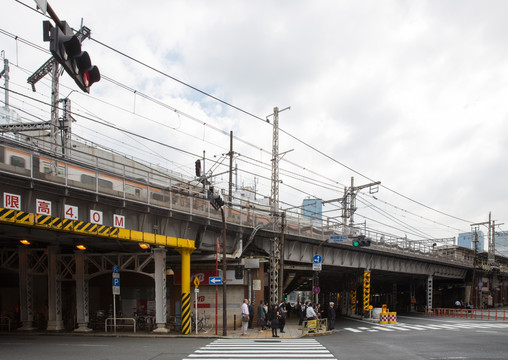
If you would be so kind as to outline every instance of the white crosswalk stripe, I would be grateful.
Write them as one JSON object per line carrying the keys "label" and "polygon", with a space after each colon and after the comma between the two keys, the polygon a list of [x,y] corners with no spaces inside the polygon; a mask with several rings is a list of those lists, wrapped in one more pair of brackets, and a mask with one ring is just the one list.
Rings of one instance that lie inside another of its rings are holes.
{"label": "white crosswalk stripe", "polygon": [[260,359],[264,360],[268,359],[285,360],[314,360],[318,359],[331,360],[337,359],[322,345],[314,339],[303,339],[298,339],[218,339],[205,346],[200,348],[182,360],[202,360],[233,359],[238,360],[242,359],[255,360]]}
{"label": "white crosswalk stripe", "polygon": [[385,326],[374,324],[371,326],[367,326],[349,327],[343,328],[343,330],[356,333],[369,332],[376,332],[383,331],[387,332],[402,331],[410,331],[441,330],[461,330],[468,329],[472,330],[481,329],[508,329],[508,323],[474,323],[468,322],[466,323],[434,324],[415,324],[399,323],[392,325]]}

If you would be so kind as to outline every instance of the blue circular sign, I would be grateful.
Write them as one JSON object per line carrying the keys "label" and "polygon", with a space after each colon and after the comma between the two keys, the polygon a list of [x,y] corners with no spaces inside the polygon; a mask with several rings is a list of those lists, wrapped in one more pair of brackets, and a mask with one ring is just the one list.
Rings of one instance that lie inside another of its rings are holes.
{"label": "blue circular sign", "polygon": [[119,273],[119,269],[120,270],[118,265],[114,265],[112,269],[113,273]]}
{"label": "blue circular sign", "polygon": [[315,256],[314,254],[313,261],[313,262],[317,264],[321,263],[322,259],[322,257],[320,255],[316,254]]}

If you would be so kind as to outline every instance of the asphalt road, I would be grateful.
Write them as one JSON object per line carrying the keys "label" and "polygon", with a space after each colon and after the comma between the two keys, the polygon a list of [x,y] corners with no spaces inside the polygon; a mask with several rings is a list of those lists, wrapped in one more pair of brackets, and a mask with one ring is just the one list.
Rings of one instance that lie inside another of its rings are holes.
{"label": "asphalt road", "polygon": [[440,359],[457,360],[508,359],[508,322],[434,318],[419,316],[405,317],[399,316],[397,324],[385,326],[363,321],[347,319],[338,319],[334,334],[300,339],[227,339],[167,337],[114,337],[58,335],[0,334],[0,359],[71,359],[75,360],[88,359],[157,360],[196,359],[283,359],[300,360],[304,359],[379,360],[387,359],[392,360],[435,360]]}

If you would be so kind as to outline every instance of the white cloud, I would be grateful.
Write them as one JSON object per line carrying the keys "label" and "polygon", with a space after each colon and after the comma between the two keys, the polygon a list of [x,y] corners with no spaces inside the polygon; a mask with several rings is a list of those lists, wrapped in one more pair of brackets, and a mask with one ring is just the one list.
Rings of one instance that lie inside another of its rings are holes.
{"label": "white cloud", "polygon": [[[502,222],[506,216],[506,149],[508,74],[506,39],[508,26],[504,18],[508,8],[505,1],[278,1],[146,1],[142,6],[136,1],[90,1],[82,3],[53,0],[51,4],[59,16],[77,29],[83,17],[94,39],[261,118],[272,113],[274,106],[292,108],[280,114],[280,128],[329,156],[324,156],[281,132],[279,150],[292,150],[281,163],[281,200],[298,206],[307,193],[326,199],[339,197],[353,175],[357,185],[379,180],[385,186],[440,211],[475,222],[485,221],[489,211]],[[245,161],[238,160],[240,168],[258,174],[258,188],[269,194],[270,156],[260,149],[271,152],[272,128],[267,123],[224,105],[88,39],[84,45],[103,74],[138,91],[137,95],[104,80],[93,86],[91,97],[78,93],[71,94],[76,112],[94,114],[121,127],[200,156],[204,149],[210,158],[228,151],[230,130],[238,138],[233,147],[250,162],[262,160],[266,169],[254,169]],[[425,220],[396,211],[394,215],[436,237],[456,236],[457,228],[467,231],[470,225],[428,210],[382,187],[373,202],[385,211],[393,211],[384,201],[422,216]],[[12,1],[3,5],[9,15],[0,28],[47,48],[42,41],[41,16]],[[0,35],[2,47],[10,60],[31,72],[43,63],[50,55]],[[151,143],[150,148],[165,159],[153,159],[191,175],[195,157]],[[136,141],[81,118],[77,123],[86,136],[88,128],[104,132],[122,142],[116,145],[124,151],[136,150]],[[12,81],[29,94],[49,99],[49,81],[41,82],[35,95],[24,83],[28,75],[14,66]],[[379,216],[360,203],[356,221]],[[188,115],[193,119],[145,100],[143,93]],[[287,171],[327,183],[317,186],[291,177]],[[240,173],[239,183],[254,184],[253,174]],[[75,89],[71,81],[63,76],[62,84]],[[363,178],[347,166],[368,177]]]}

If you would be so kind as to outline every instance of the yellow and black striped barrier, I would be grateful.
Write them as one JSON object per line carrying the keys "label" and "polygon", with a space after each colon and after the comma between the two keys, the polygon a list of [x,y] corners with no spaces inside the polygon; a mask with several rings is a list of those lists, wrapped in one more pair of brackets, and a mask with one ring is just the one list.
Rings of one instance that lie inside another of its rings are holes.
{"label": "yellow and black striped barrier", "polygon": [[356,290],[351,290],[350,294],[351,300],[351,312],[354,314],[356,311],[357,292]]}
{"label": "yellow and black striped barrier", "polygon": [[56,231],[75,233],[106,238],[114,238],[129,241],[142,242],[150,244],[170,247],[180,249],[184,249],[195,250],[195,244],[193,240],[180,238],[114,227],[76,220],[64,219],[47,215],[29,213],[22,211],[4,208],[0,208],[0,223],[4,223],[12,225],[26,226]]}
{"label": "yellow and black striped barrier", "polygon": [[190,334],[191,328],[190,309],[191,303],[190,299],[191,299],[190,293],[182,293],[182,334],[186,335]]}
{"label": "yellow and black striped barrier", "polygon": [[371,273],[366,271],[365,273],[364,271],[363,282],[363,292],[364,290],[363,299],[363,308],[364,312],[369,310],[370,302],[370,297],[371,277]]}

